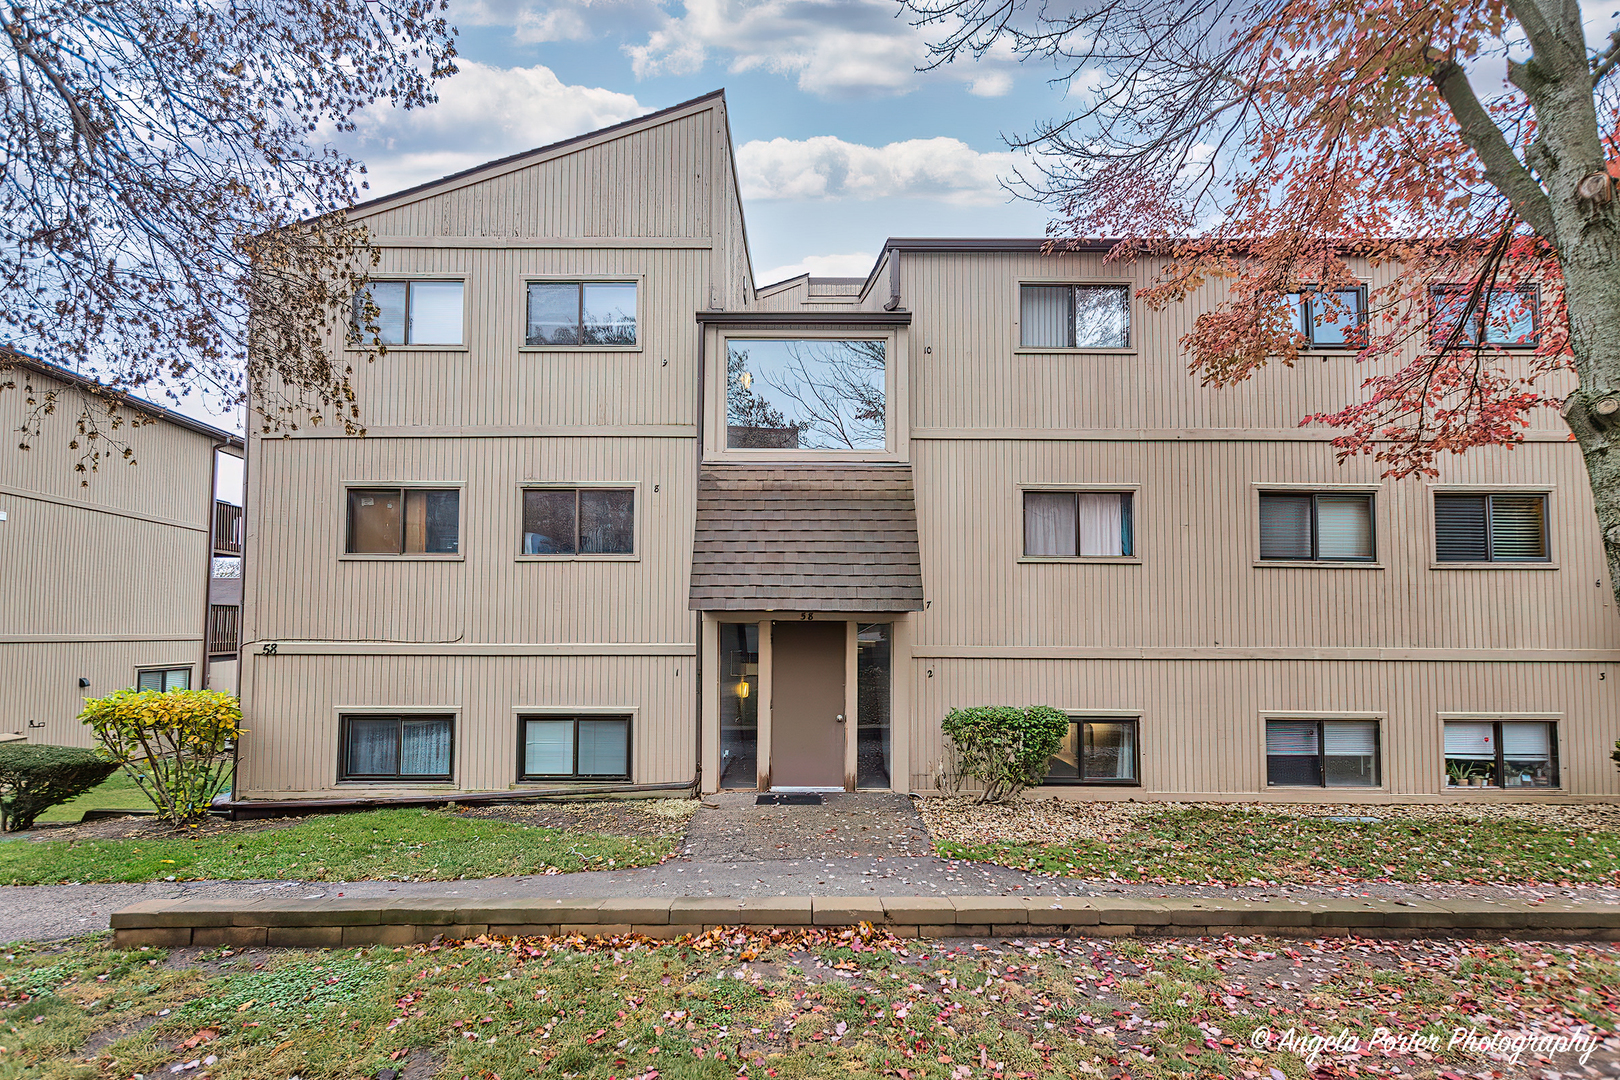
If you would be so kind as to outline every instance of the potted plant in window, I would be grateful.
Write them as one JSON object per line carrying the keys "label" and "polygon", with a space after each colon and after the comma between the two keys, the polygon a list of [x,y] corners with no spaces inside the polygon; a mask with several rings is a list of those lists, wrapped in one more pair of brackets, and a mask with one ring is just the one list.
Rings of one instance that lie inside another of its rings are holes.
{"label": "potted plant in window", "polygon": [[1448,781],[1448,786],[1467,786],[1469,777],[1469,768],[1459,763],[1449,763],[1446,767],[1446,773]]}

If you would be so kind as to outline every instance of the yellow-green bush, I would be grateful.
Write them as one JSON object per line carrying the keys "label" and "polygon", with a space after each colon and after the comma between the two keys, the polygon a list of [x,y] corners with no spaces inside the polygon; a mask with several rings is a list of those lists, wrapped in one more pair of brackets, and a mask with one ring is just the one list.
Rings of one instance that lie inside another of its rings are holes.
{"label": "yellow-green bush", "polygon": [[127,771],[155,806],[160,816],[178,824],[206,814],[210,801],[230,773],[236,741],[242,733],[239,699],[229,694],[204,690],[126,690],[97,699],[87,699],[80,720],[93,729],[104,751]]}

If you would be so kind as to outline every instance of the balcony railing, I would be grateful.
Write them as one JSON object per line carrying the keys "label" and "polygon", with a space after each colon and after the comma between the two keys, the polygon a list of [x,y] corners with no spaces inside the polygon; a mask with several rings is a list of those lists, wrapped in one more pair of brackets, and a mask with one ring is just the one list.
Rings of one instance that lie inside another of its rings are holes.
{"label": "balcony railing", "polygon": [[208,642],[208,649],[210,656],[233,654],[238,650],[240,631],[240,607],[223,605],[211,605],[209,609]]}
{"label": "balcony railing", "polygon": [[237,556],[242,555],[243,537],[243,508],[224,502],[216,500],[214,506],[213,541],[214,555]]}

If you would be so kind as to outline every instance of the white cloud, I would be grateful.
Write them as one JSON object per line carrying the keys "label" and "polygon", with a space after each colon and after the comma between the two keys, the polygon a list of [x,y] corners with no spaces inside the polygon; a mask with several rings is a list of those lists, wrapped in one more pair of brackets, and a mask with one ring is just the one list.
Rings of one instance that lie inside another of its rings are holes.
{"label": "white cloud", "polygon": [[658,0],[465,0],[455,4],[453,14],[458,23],[466,25],[510,27],[516,44],[530,44],[595,38],[600,27],[610,27],[621,32],[645,33],[662,24],[666,19]]}
{"label": "white cloud", "polygon": [[822,199],[933,198],[960,205],[997,203],[1008,198],[998,179],[1010,175],[1023,158],[1008,152],[978,152],[959,140],[947,138],[909,140],[876,147],[850,143],[828,135],[801,140],[777,139],[745,143],[738,149],[738,172],[744,198],[817,200]]}
{"label": "white cloud", "polygon": [[1004,71],[992,70],[974,78],[968,88],[969,93],[981,97],[1000,97],[1010,92],[1013,86],[1011,75]]}
{"label": "white cloud", "polygon": [[428,108],[407,111],[380,104],[359,115],[355,132],[335,141],[368,165],[369,195],[382,195],[503,157],[626,120],[651,111],[629,95],[601,88],[565,84],[545,66],[505,69],[459,59],[460,73],[438,85],[439,101]]}
{"label": "white cloud", "polygon": [[805,274],[815,277],[865,277],[871,270],[876,259],[876,254],[865,252],[854,252],[845,254],[810,255],[795,263],[774,268],[755,274],[755,280],[760,285],[773,284]]}

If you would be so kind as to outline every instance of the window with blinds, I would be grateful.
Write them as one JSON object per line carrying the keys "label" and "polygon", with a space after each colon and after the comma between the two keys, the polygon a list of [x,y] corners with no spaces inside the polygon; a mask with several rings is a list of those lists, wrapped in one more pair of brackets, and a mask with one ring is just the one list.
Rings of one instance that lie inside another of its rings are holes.
{"label": "window with blinds", "polygon": [[394,716],[357,715],[342,717],[341,780],[391,780],[421,782],[448,782],[452,775],[453,739],[453,718],[446,716],[398,715]]}
{"label": "window with blinds", "polygon": [[1492,494],[1436,492],[1434,507],[1437,562],[1546,562],[1550,557],[1546,523],[1546,496],[1541,494],[1502,493]]}
{"label": "window with blinds", "polygon": [[520,780],[630,780],[630,716],[523,716],[520,721],[519,776]]}
{"label": "window with blinds", "polygon": [[1260,556],[1262,560],[1316,561],[1372,561],[1375,556],[1372,495],[1298,492],[1261,492],[1260,497]]}
{"label": "window with blinds", "polygon": [[1334,720],[1287,719],[1266,721],[1267,782],[1269,786],[1374,787],[1379,785],[1379,725],[1375,720]]}
{"label": "window with blinds", "polygon": [[143,669],[137,672],[137,689],[142,690],[153,690],[164,692],[179,689],[190,689],[191,668],[187,666],[165,668]]}
{"label": "window with blinds", "polygon": [[1026,557],[1047,558],[1127,557],[1134,555],[1132,496],[1130,492],[1082,492],[1026,491],[1024,495],[1024,552]]}
{"label": "window with blinds", "polygon": [[1499,788],[1555,788],[1559,786],[1556,722],[1540,720],[1457,720],[1444,723],[1444,751],[1448,788],[1482,787]]}
{"label": "window with blinds", "polygon": [[1020,343],[1025,348],[1122,349],[1130,347],[1130,286],[1123,285],[1023,285],[1020,291]]}

